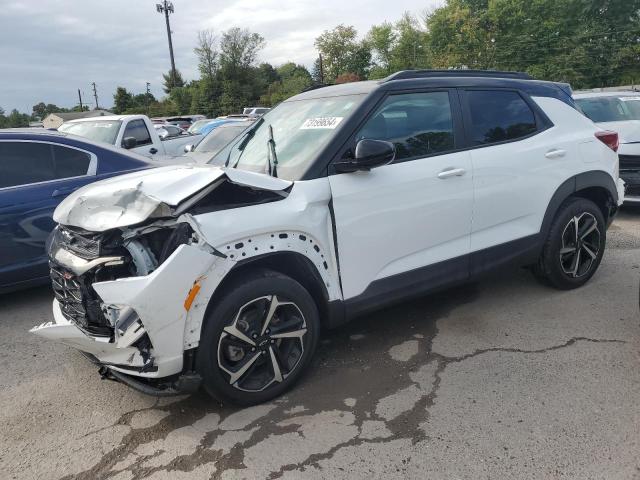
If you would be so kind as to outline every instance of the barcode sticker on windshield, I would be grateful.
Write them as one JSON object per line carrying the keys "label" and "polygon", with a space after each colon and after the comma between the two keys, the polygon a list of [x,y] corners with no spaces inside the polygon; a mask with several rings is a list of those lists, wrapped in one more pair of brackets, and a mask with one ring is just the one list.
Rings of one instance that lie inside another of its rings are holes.
{"label": "barcode sticker on windshield", "polygon": [[310,118],[305,121],[299,129],[335,129],[343,119],[345,117],[317,117],[313,118]]}

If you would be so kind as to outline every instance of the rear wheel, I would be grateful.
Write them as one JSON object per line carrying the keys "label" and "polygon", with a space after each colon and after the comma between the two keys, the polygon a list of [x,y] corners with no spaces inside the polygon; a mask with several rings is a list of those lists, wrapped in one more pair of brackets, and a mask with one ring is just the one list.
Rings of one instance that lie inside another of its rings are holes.
{"label": "rear wheel", "polygon": [[242,405],[251,405],[261,403],[277,396],[290,388],[300,377],[314,354],[319,334],[319,318],[317,308],[311,296],[297,281],[276,272],[261,271],[242,278],[226,287],[218,303],[208,314],[198,350],[197,367],[204,380],[204,386],[208,393],[220,400]]}
{"label": "rear wheel", "polygon": [[604,252],[606,241],[606,224],[602,213],[598,206],[590,200],[582,198],[569,198],[560,208],[552,224],[540,258],[534,269],[536,276],[553,286],[560,289],[572,289],[584,285],[593,275],[599,266]]}

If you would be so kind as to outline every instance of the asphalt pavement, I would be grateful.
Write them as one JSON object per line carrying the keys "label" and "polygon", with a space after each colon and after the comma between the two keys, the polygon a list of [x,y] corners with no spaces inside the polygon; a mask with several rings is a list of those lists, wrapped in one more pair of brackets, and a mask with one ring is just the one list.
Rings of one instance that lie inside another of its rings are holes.
{"label": "asphalt pavement", "polygon": [[49,320],[52,296],[48,287],[0,296],[0,479],[226,479],[514,479],[568,478],[585,479],[640,479],[640,317],[638,303],[640,272],[640,209],[624,209],[609,230],[607,251],[597,275],[583,288],[565,293],[539,285],[526,270],[505,271],[478,282],[371,314],[335,331],[325,332],[311,370],[291,393],[270,403],[246,409],[218,405],[203,394],[164,399],[145,396],[115,382],[100,379],[96,368],[72,348],[47,342],[28,333],[30,326]]}

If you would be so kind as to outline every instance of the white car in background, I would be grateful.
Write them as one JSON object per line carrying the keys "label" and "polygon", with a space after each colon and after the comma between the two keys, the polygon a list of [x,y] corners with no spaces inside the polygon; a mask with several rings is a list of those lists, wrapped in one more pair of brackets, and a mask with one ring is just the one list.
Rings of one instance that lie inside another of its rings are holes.
{"label": "white car in background", "polygon": [[161,140],[164,140],[181,136],[186,134],[185,130],[175,125],[167,124],[153,124],[153,125]]}
{"label": "white car in background", "polygon": [[615,92],[602,92],[574,93],[576,103],[585,115],[603,129],[615,131],[619,133],[619,146],[618,150],[620,170],[620,176],[625,182],[626,186],[625,203],[631,203],[640,204],[640,92],[628,91],[619,91]]}
{"label": "white car in background", "polygon": [[184,135],[169,137],[162,137],[161,131],[156,130],[155,124],[145,115],[113,115],[73,120],[64,123],[57,129],[60,131],[123,148],[153,159],[182,156],[185,144],[195,144],[203,137],[199,135]]}
{"label": "white car in background", "polygon": [[265,107],[248,107],[244,108],[242,113],[243,115],[247,115],[251,117],[258,117],[263,115],[267,113],[267,112],[272,109]]}

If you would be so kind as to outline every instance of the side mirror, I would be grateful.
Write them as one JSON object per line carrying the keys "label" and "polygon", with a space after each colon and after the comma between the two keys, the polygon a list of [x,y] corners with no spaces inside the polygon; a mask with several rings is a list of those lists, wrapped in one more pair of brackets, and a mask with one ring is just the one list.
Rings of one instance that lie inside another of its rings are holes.
{"label": "side mirror", "polygon": [[354,158],[343,162],[338,162],[334,164],[337,172],[351,172],[361,170],[367,171],[373,168],[389,164],[395,159],[395,146],[390,142],[380,140],[366,139],[362,139],[356,145]]}
{"label": "side mirror", "polygon": [[131,149],[136,147],[137,145],[137,141],[135,137],[124,137],[122,143],[123,148],[127,149]]}
{"label": "side mirror", "polygon": [[168,130],[162,129],[160,130],[158,135],[161,140],[165,140],[169,135],[169,132],[167,131]]}
{"label": "side mirror", "polygon": [[188,144],[184,146],[184,152],[187,153],[194,151],[195,147],[193,144]]}

